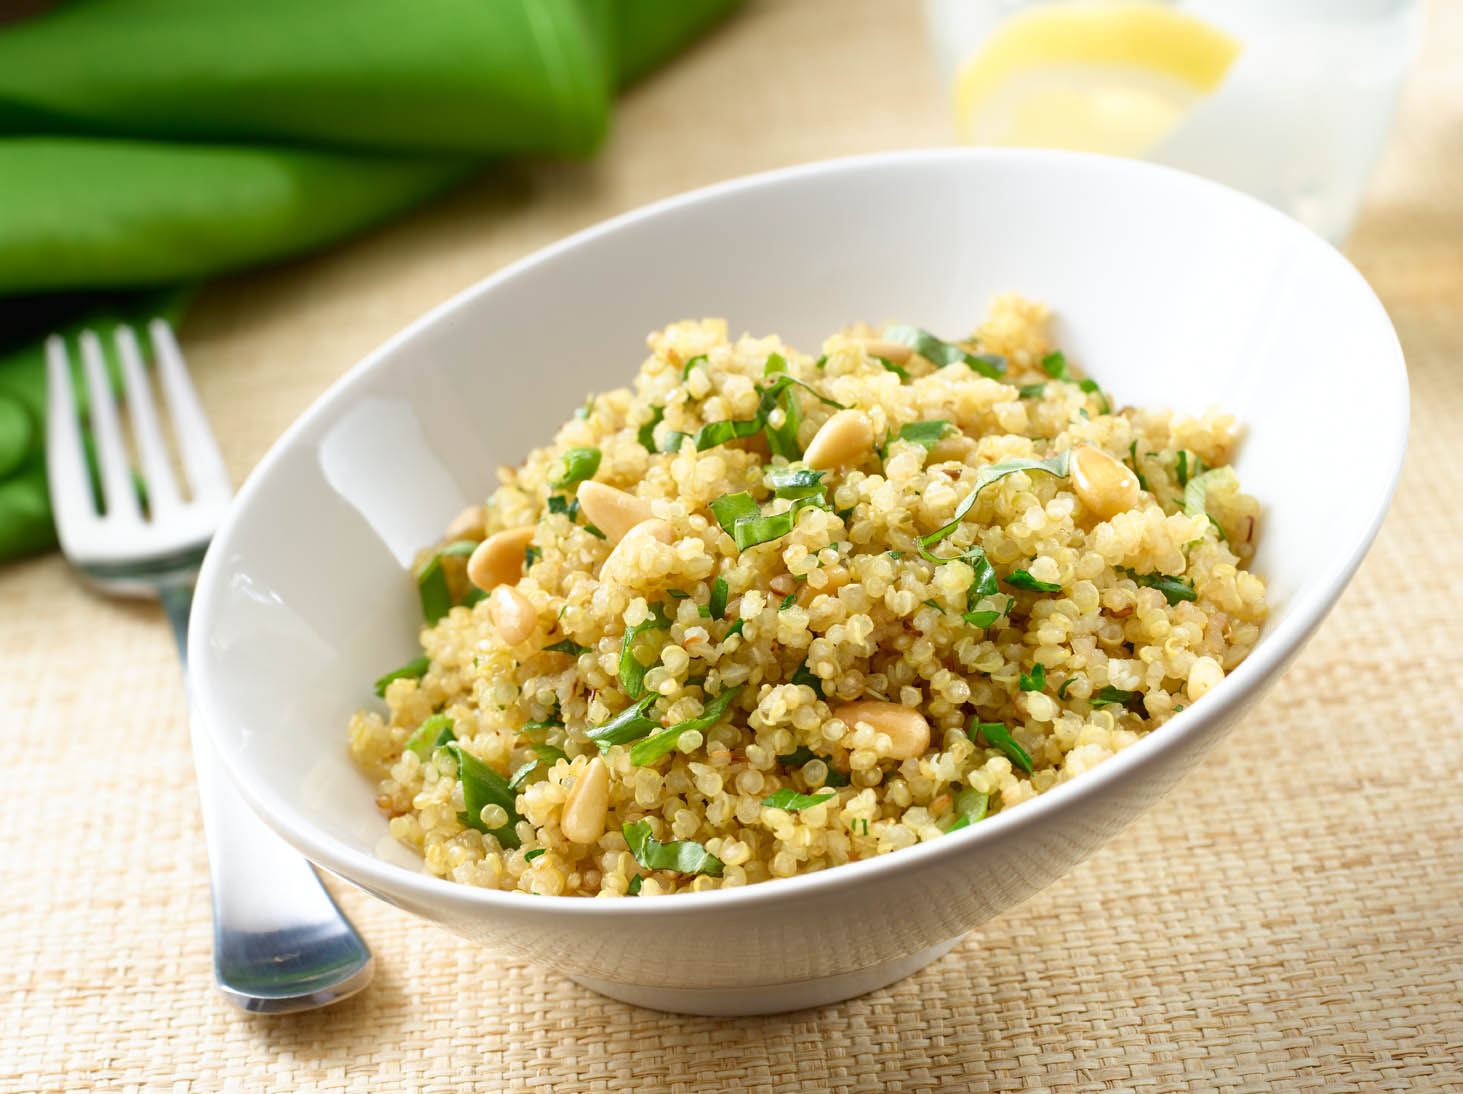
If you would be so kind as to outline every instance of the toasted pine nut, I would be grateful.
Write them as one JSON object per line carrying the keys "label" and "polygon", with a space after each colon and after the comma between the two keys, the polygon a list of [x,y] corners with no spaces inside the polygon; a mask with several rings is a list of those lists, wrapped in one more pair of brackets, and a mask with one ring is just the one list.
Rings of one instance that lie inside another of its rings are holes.
{"label": "toasted pine nut", "polygon": [[523,572],[526,549],[533,539],[536,529],[532,525],[501,531],[487,538],[474,550],[467,563],[467,574],[472,583],[485,591],[490,591],[499,584],[515,584]]}
{"label": "toasted pine nut", "polygon": [[477,540],[484,537],[485,506],[475,505],[463,509],[447,526],[445,538],[450,541],[469,539]]}
{"label": "toasted pine nut", "polygon": [[624,491],[595,481],[585,481],[579,485],[577,495],[583,512],[588,520],[606,534],[611,542],[618,544],[634,526],[653,517],[650,503]]}
{"label": "toasted pine nut", "polygon": [[489,600],[489,614],[500,637],[512,646],[529,637],[537,627],[537,613],[531,601],[513,585],[504,583],[494,588]]}
{"label": "toasted pine nut", "polygon": [[564,836],[574,843],[589,844],[596,842],[604,833],[609,799],[609,773],[603,757],[594,757],[571,788],[565,800],[560,819],[560,829]]}
{"label": "toasted pine nut", "polygon": [[902,364],[907,363],[913,354],[913,350],[908,345],[882,339],[867,338],[862,340],[864,351],[871,356],[884,358],[896,364]]}
{"label": "toasted pine nut", "polygon": [[851,465],[861,461],[872,448],[874,439],[874,427],[867,415],[858,410],[846,409],[835,413],[819,428],[806,449],[805,458],[811,469],[825,470]]}
{"label": "toasted pine nut", "polygon": [[833,715],[851,727],[862,721],[880,733],[887,735],[891,742],[889,758],[901,760],[922,755],[929,746],[931,735],[929,723],[919,712],[899,704],[872,700],[861,700],[841,705],[833,710]]}
{"label": "toasted pine nut", "polygon": [[667,545],[673,542],[674,534],[671,525],[664,520],[653,518],[637,524],[628,531],[607,557],[600,572],[601,580],[612,580],[623,579],[629,576],[623,572],[627,565],[627,560],[635,555],[648,540],[655,540]]}
{"label": "toasted pine nut", "polygon": [[1072,450],[1070,461],[1070,474],[1074,491],[1086,507],[1102,520],[1107,520],[1119,513],[1133,508],[1138,502],[1140,491],[1138,479],[1131,469],[1102,450],[1084,444]]}

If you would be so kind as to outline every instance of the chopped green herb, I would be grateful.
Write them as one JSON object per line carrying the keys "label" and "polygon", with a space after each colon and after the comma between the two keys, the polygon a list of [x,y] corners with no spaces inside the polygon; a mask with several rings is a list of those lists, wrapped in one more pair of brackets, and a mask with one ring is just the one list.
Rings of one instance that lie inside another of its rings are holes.
{"label": "chopped green herb", "polygon": [[530,775],[541,768],[546,770],[560,759],[567,759],[566,754],[559,748],[543,744],[534,745],[536,757],[518,768],[509,779],[509,788],[516,790],[526,783]]}
{"label": "chopped green herb", "polygon": [[984,489],[1005,476],[1018,472],[1040,471],[1060,477],[1065,477],[1069,474],[1070,451],[1064,451],[1045,460],[1018,458],[1003,461],[982,467],[977,474],[973,488],[957,507],[950,521],[945,525],[921,537],[919,542],[927,548],[942,540],[956,529],[974,504],[977,497]]}
{"label": "chopped green herb", "polygon": [[671,454],[678,453],[686,440],[690,439],[690,435],[679,431],[669,431],[658,444],[658,451]]}
{"label": "chopped green herb", "polygon": [[703,731],[709,729],[719,722],[742,689],[742,684],[723,692],[706,705],[701,715],[680,722],[659,733],[636,742],[631,749],[630,757],[633,764],[642,767],[656,762],[673,750],[682,734],[691,731]]}
{"label": "chopped green herb", "polygon": [[1057,694],[1058,698],[1062,700],[1066,700],[1068,690],[1076,680],[1075,676],[1065,679],[1058,689]]}
{"label": "chopped green herb", "polygon": [[749,493],[740,492],[723,496],[712,501],[710,507],[724,530],[732,534],[739,551],[781,538],[793,530],[799,513],[807,507],[828,508],[822,495],[796,498],[785,512],[763,515]]}
{"label": "chopped green herb", "polygon": [[822,679],[808,669],[806,660],[794,671],[790,683],[809,686],[815,693],[819,699],[825,699],[823,688]]}
{"label": "chopped green herb", "polygon": [[1101,390],[1096,381],[1091,379],[1084,379],[1078,382],[1079,388],[1086,393],[1095,394],[1099,403],[1099,413],[1104,414],[1111,414],[1111,405],[1107,397]]}
{"label": "chopped green herb", "polygon": [[1182,601],[1195,601],[1197,596],[1192,580],[1183,577],[1158,573],[1139,574],[1129,568],[1118,568],[1140,586],[1159,590],[1164,596],[1168,604],[1172,606]]}
{"label": "chopped green herb", "polygon": [[729,534],[735,535],[736,525],[741,521],[755,518],[760,515],[760,508],[750,492],[743,491],[722,495],[709,503],[709,507],[723,529]]}
{"label": "chopped green herb", "polygon": [[583,646],[569,639],[565,639],[544,648],[544,652],[564,653],[577,657],[590,651],[589,647]]}
{"label": "chopped green herb", "polygon": [[1041,366],[1049,376],[1060,381],[1077,384],[1081,391],[1098,396],[1100,413],[1107,414],[1111,412],[1111,405],[1095,380],[1089,379],[1079,380],[1072,375],[1064,354],[1058,350],[1048,354],[1042,359]]}
{"label": "chopped green herb", "polygon": [[822,370],[826,367],[827,359],[827,354],[821,354],[814,363],[815,369]]}
{"label": "chopped green herb", "polygon": [[834,511],[839,520],[845,523],[851,518],[855,511],[855,507],[852,506],[848,508]]}
{"label": "chopped green herb", "polygon": [[578,516],[580,502],[576,496],[572,501],[562,495],[556,494],[548,496],[546,504],[549,513],[566,515],[572,521]]}
{"label": "chopped green herb", "polygon": [[781,788],[762,800],[763,806],[794,812],[820,805],[836,797],[836,793],[832,791],[823,792],[815,795],[802,794],[790,788]]}
{"label": "chopped green herb", "polygon": [[908,371],[888,358],[875,355],[875,360],[879,362],[885,370],[895,374],[905,383],[909,382],[910,378]]}
{"label": "chopped green herb", "polygon": [[796,602],[796,593],[789,593],[783,600],[779,608],[779,611],[783,611],[793,606]]}
{"label": "chopped green herb", "polygon": [[962,618],[972,626],[982,629],[988,628],[1001,617],[1002,613],[994,610],[977,610],[962,613]]}
{"label": "chopped green herb", "polygon": [[446,714],[438,713],[430,716],[412,733],[405,743],[405,749],[414,753],[423,761],[427,760],[436,749],[456,739],[453,729],[453,720]]}
{"label": "chopped green herb", "polygon": [[787,363],[785,358],[780,354],[776,353],[772,353],[767,358],[764,365],[764,377],[770,377],[779,373],[785,373],[787,370]]}
{"label": "chopped green herb", "polygon": [[1100,689],[1091,699],[1091,705],[1095,708],[1099,708],[1112,705],[1127,705],[1140,697],[1140,692],[1121,689],[1111,685],[1107,685]]}
{"label": "chopped green herb", "polygon": [[[516,795],[503,777],[490,767],[462,748],[458,742],[452,741],[444,745],[457,761],[464,797],[465,810],[457,816],[464,826],[494,835],[505,849],[515,849],[522,844],[515,830],[516,822],[522,819],[516,811]],[[480,813],[489,804],[499,805],[507,812],[509,819],[507,825],[491,830],[482,822]]]}
{"label": "chopped green herb", "polygon": [[1150,488],[1146,477],[1141,470],[1136,439],[1130,445],[1130,465],[1135,474],[1141,490],[1147,492]]}
{"label": "chopped green herb", "polygon": [[627,896],[637,896],[640,894],[643,882],[643,877],[638,874],[629,882],[626,890]]}
{"label": "chopped green herb", "polygon": [[729,590],[728,584],[724,578],[718,576],[712,583],[710,592],[709,609],[711,618],[720,619],[724,617],[727,605]]}
{"label": "chopped green herb", "polygon": [[1046,682],[1045,668],[1042,663],[1036,662],[1030,673],[1023,672],[1020,674],[1019,685],[1020,690],[1024,692],[1039,692],[1044,690]]}
{"label": "chopped green herb", "polygon": [[1012,571],[1005,580],[1008,585],[1020,589],[1039,592],[1052,592],[1061,590],[1061,584],[1043,581],[1033,577],[1028,570],[1019,568]]}
{"label": "chopped green herb", "polygon": [[815,754],[806,745],[796,748],[793,753],[776,757],[778,762],[790,768],[801,768],[809,762],[816,759],[822,762],[827,770],[825,785],[829,787],[842,787],[850,784],[850,776],[834,767],[828,758]]}
{"label": "chopped green herb", "polygon": [[627,744],[645,737],[661,727],[658,721],[647,716],[646,712],[659,697],[655,692],[646,695],[601,725],[587,731],[586,735],[603,753],[616,744]]}
{"label": "chopped green herb", "polygon": [[723,641],[733,636],[742,634],[746,622],[742,619],[738,618],[731,625],[723,637]]}
{"label": "chopped green herb", "polygon": [[524,853],[524,860],[530,862],[535,860],[545,854],[547,850],[546,848],[536,848]]}
{"label": "chopped green herb", "polygon": [[937,601],[933,599],[926,599],[921,603],[939,612],[943,613],[944,609],[942,605]]}
{"label": "chopped green herb", "polygon": [[672,589],[667,591],[669,596],[677,600],[684,600],[689,598],[691,594],[683,590]]}
{"label": "chopped green herb", "polygon": [[697,365],[706,363],[708,359],[706,354],[698,354],[686,361],[682,370],[682,382],[688,379],[691,372]]}
{"label": "chopped green herb", "polygon": [[430,666],[430,659],[426,654],[422,654],[398,668],[386,673],[375,681],[374,690],[376,695],[383,698],[388,685],[396,680],[405,678],[420,679],[426,673]]}
{"label": "chopped green herb", "polygon": [[1046,382],[1039,382],[1020,386],[1018,390],[1018,397],[1023,399],[1032,398],[1042,398],[1046,387]]}
{"label": "chopped green herb", "polygon": [[890,550],[885,553],[889,557],[900,561],[904,556],[903,551],[894,550]]}
{"label": "chopped green herb", "polygon": [[595,403],[595,396],[591,394],[586,399],[584,405],[575,411],[575,418],[579,420],[588,420],[593,414]]}
{"label": "chopped green herb", "polygon": [[948,833],[964,828],[983,819],[987,815],[989,802],[988,794],[978,791],[971,787],[966,787],[955,796],[954,803],[955,820],[944,829]]}
{"label": "chopped green herb", "polygon": [[767,486],[773,490],[776,497],[790,499],[814,496],[822,492],[824,488],[821,481],[827,472],[806,467],[775,467],[768,471],[765,478]]}
{"label": "chopped green herb", "polygon": [[967,733],[973,741],[978,734],[983,735],[989,744],[1003,753],[1018,767],[1028,774],[1034,769],[1028,753],[1014,740],[1006,726],[1000,722],[985,723],[973,719]]}
{"label": "chopped green herb", "polygon": [[1191,477],[1203,472],[1203,462],[1196,454],[1192,470],[1190,467],[1187,450],[1180,450],[1177,455],[1176,462],[1176,473],[1178,484],[1181,489],[1186,487]]}
{"label": "chopped green herb", "polygon": [[434,624],[447,614],[453,605],[442,560],[446,557],[469,557],[478,545],[478,540],[463,539],[449,543],[434,553],[417,573],[420,602],[424,619],[429,624]]}
{"label": "chopped green herb", "polygon": [[570,449],[563,455],[564,469],[562,474],[550,484],[556,488],[564,488],[592,478],[598,469],[602,458],[601,450],[596,447],[575,447]]}
{"label": "chopped green herb", "polygon": [[1173,709],[1173,713],[1176,714],[1184,710],[1185,706],[1182,704],[1176,704]]}
{"label": "chopped green herb", "polygon": [[1232,467],[1224,466],[1203,472],[1189,479],[1184,491],[1184,510],[1189,517],[1207,516],[1221,538],[1227,541],[1227,537],[1222,527],[1214,517],[1207,512],[1207,501],[1208,491],[1215,487],[1228,487],[1237,489],[1238,485],[1237,475]]}
{"label": "chopped green herb", "polygon": [[928,451],[941,439],[956,430],[948,420],[926,420],[917,422],[908,423],[901,427],[897,435],[897,439],[917,444]]}
{"label": "chopped green herb", "polygon": [[638,636],[649,631],[669,629],[671,623],[660,603],[650,605],[651,617],[626,629],[622,639],[619,666],[619,678],[622,689],[631,699],[639,699],[644,693],[643,679],[648,667],[640,663],[634,654],[633,645]]}
{"label": "chopped green herb", "polygon": [[884,338],[910,347],[917,353],[939,366],[962,363],[984,376],[995,379],[1004,373],[1006,365],[1004,358],[990,354],[973,354],[956,345],[943,341],[927,331],[909,325],[896,325],[885,329]]}
{"label": "chopped green herb", "polygon": [[529,569],[535,564],[542,559],[542,549],[534,545],[529,545],[525,548],[524,559],[524,563],[525,569]]}
{"label": "chopped green herb", "polygon": [[699,843],[692,841],[678,841],[663,843],[653,838],[650,824],[644,820],[623,824],[622,831],[632,855],[644,867],[651,870],[669,870],[685,873],[697,873],[715,877],[721,876],[724,864]]}
{"label": "chopped green herb", "polygon": [[660,405],[652,405],[651,410],[651,418],[638,429],[637,440],[648,452],[655,453],[657,450],[654,438],[654,429],[664,420],[665,408]]}
{"label": "chopped green herb", "polygon": [[[782,456],[790,461],[802,456],[796,441],[797,426],[800,420],[800,410],[795,396],[791,389],[795,386],[805,389],[826,405],[839,409],[846,409],[843,404],[827,398],[810,386],[786,374],[780,374],[762,389],[757,410],[753,418],[745,420],[725,420],[706,424],[695,435],[696,451],[703,451],[735,439],[750,437],[765,430],[769,446],[774,456]],[[770,415],[780,404],[784,411],[784,424],[775,428],[769,424]]]}

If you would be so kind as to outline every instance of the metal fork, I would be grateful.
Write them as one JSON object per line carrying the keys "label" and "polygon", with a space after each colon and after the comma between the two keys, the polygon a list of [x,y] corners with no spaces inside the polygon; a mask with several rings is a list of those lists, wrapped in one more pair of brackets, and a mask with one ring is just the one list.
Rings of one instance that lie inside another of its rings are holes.
{"label": "metal fork", "polygon": [[[227,471],[169,325],[156,319],[148,326],[157,374],[191,493],[185,501],[174,475],[136,336],[127,325],[116,328],[115,342],[146,501],[140,504],[99,337],[87,330],[79,340],[104,511],[96,509],[65,342],[57,335],[47,341],[48,391],[47,469],[52,503],[63,551],[73,566],[99,590],[120,596],[158,596],[171,622],[187,687],[187,629],[194,584],[202,556],[232,496]],[[311,866],[258,819],[224,775],[190,701],[190,728],[209,861],[213,901],[215,976],[221,992],[247,1011],[279,1013],[317,1008],[343,999],[366,987],[374,970],[369,949],[320,883]]]}

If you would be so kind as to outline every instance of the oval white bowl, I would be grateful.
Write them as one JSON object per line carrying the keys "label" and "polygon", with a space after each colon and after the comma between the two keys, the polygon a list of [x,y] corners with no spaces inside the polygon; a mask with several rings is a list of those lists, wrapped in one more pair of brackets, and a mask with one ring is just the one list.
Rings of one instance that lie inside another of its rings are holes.
{"label": "oval white bowl", "polygon": [[[1361,276],[1327,243],[1255,200],[1197,178],[1145,164],[1058,152],[950,150],[885,154],[805,166],[730,182],[659,203],[578,234],[491,276],[398,334],[327,391],[261,460],[212,546],[199,581],[190,648],[196,702],[225,765],[251,804],[285,839],[326,869],[469,939],[543,962],[601,992],[647,1006],[700,1013],[769,1012],[825,1003],[889,983],[949,950],[961,934],[1045,887],[1126,825],[1210,749],[1301,647],[1353,574],[1387,510],[1406,444],[1408,401],[1403,356],[1385,312]],[[495,469],[547,440],[588,393],[626,384],[642,358],[645,333],[679,317],[727,316],[733,332],[778,333],[805,350],[848,321],[899,319],[948,333],[970,330],[994,293],[1011,289],[1052,304],[1058,343],[1121,403],[1232,411],[1248,430],[1237,464],[1245,488],[1266,506],[1255,569],[1268,580],[1273,611],[1257,650],[1207,698],[1096,770],[1023,805],[932,843],[821,873],[723,892],[622,900],[537,897],[471,888],[428,877],[408,851],[391,851],[371,782],[350,764],[344,727],[377,676],[417,651],[418,604],[405,567],[459,509],[492,489]]]}

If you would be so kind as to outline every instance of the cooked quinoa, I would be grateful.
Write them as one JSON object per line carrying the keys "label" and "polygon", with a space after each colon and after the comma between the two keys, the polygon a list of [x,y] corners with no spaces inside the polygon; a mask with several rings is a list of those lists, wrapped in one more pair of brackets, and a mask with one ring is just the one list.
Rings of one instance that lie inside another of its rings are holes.
{"label": "cooked quinoa", "polygon": [[809,356],[772,337],[729,338],[724,320],[681,321],[653,334],[634,385],[592,397],[547,446],[498,473],[501,485],[416,560],[424,613],[423,656],[377,683],[386,711],[361,710],[350,723],[350,751],[373,779],[393,837],[421,854],[428,872],[470,885],[551,895],[645,896],[737,886],[818,870],[940,838],[1080,775],[1150,732],[1215,686],[1256,644],[1266,612],[1264,582],[1250,571],[1259,509],[1228,467],[1238,434],[1233,417],[1119,406],[1048,342],[1045,306],[1004,295],[970,338],[950,343],[908,326],[849,327]]}

